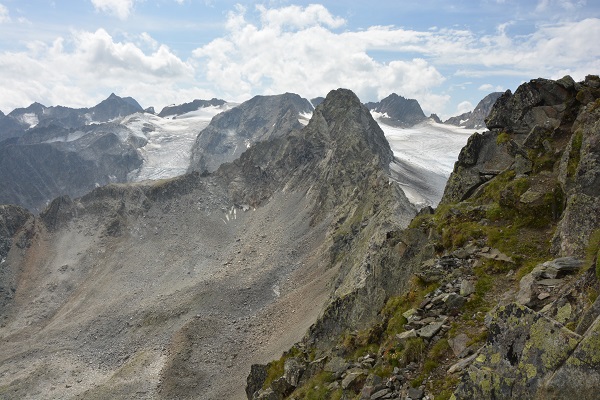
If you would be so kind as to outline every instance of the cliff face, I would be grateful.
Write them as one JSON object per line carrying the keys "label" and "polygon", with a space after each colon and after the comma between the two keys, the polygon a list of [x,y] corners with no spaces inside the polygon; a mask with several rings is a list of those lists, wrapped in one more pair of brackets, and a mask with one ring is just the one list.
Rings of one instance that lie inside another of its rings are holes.
{"label": "cliff face", "polygon": [[[600,174],[599,164],[600,78],[591,75],[578,84],[568,77],[555,81],[536,79],[520,86],[515,93],[506,92],[497,100],[486,121],[489,131],[473,135],[461,152],[437,211],[425,210],[404,230],[389,233],[369,259],[375,282],[379,276],[387,287],[395,287],[398,292],[367,290],[337,300],[326,311],[301,342],[269,366],[254,366],[248,380],[248,398],[275,398],[279,396],[333,398],[360,396],[364,398],[408,397],[420,399],[427,394],[454,399],[564,398],[575,392],[583,399],[595,399],[600,381],[598,343],[600,318],[599,281],[600,234],[598,181]],[[370,308],[379,294],[383,305],[375,311],[357,306],[370,299]],[[370,313],[371,320],[359,318]]]}

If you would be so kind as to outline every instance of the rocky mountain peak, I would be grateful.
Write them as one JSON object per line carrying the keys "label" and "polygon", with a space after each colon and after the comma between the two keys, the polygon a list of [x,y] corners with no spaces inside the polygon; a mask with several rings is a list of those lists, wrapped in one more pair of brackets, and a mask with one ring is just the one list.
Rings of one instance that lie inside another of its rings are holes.
{"label": "rocky mountain peak", "polygon": [[360,146],[367,146],[372,153],[380,157],[381,166],[387,170],[389,164],[393,158],[393,154],[383,132],[372,116],[369,110],[352,91],[345,89],[338,89],[330,92],[325,99],[315,110],[309,126],[320,123],[318,118],[322,117],[329,127],[327,131],[333,141],[337,141],[342,145],[350,145],[356,142]]}
{"label": "rocky mountain peak", "polygon": [[281,95],[263,96],[256,96],[232,109],[216,115],[207,127],[199,133],[191,152],[190,171],[215,171],[221,164],[235,160],[246,150],[258,142],[284,135],[294,130],[300,130],[304,125],[298,121],[301,114],[308,114],[312,112],[312,106],[308,100],[301,98],[298,94],[286,93]]}
{"label": "rocky mountain peak", "polygon": [[366,104],[368,109],[385,115],[380,118],[387,124],[401,126],[412,126],[427,119],[421,108],[417,100],[413,99],[407,99],[393,92],[392,94],[380,101],[375,103],[371,102]]}
{"label": "rocky mountain peak", "polygon": [[[248,398],[311,397],[357,396],[362,398],[547,399],[569,398],[574,392],[582,399],[597,399],[600,376],[600,261],[600,143],[597,123],[600,119],[600,77],[590,76],[576,84],[569,76],[556,81],[537,78],[520,86],[514,93],[506,92],[497,100],[487,120],[489,131],[474,134],[461,152],[438,209],[423,209],[407,229],[389,232],[377,253],[360,260],[374,269],[381,288],[393,280],[398,295],[387,296],[375,319],[361,321],[357,305],[378,295],[373,288],[350,299],[342,297],[333,302],[303,340],[268,366],[253,366],[248,377]],[[402,269],[406,275],[392,277]]]}

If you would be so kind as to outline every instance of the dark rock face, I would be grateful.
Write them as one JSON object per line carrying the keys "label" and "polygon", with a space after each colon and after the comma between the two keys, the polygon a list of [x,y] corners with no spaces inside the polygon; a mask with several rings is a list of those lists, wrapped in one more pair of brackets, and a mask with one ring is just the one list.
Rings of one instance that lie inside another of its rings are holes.
{"label": "dark rock face", "polygon": [[26,210],[20,207],[9,205],[0,205],[0,315],[6,315],[6,308],[14,298],[16,290],[18,277],[17,270],[7,258],[9,251],[14,244],[20,247],[26,247],[28,244],[28,238],[31,234],[30,224],[33,219],[33,215]]}
{"label": "dark rock face", "polygon": [[210,100],[201,100],[197,99],[192,101],[188,103],[184,103],[180,105],[168,106],[164,107],[157,115],[161,117],[165,117],[175,115],[179,115],[193,111],[203,108],[212,106],[214,107],[224,105],[226,101],[214,98]]}
{"label": "dark rock face", "polygon": [[366,104],[367,108],[370,110],[385,114],[388,116],[382,118],[382,120],[391,125],[404,126],[412,126],[427,119],[421,108],[417,100],[413,99],[407,99],[394,93],[379,102],[371,102]]}
{"label": "dark rock face", "polygon": [[462,126],[468,129],[475,129],[486,128],[485,119],[489,114],[496,101],[503,93],[501,92],[493,92],[482,99],[477,105],[474,110],[448,119],[444,123],[458,126]]}
{"label": "dark rock face", "polygon": [[215,171],[221,164],[235,160],[248,148],[258,142],[285,135],[292,131],[301,129],[303,125],[297,120],[300,113],[310,113],[312,109],[311,103],[295,94],[287,93],[282,95],[270,96],[257,96],[232,109],[215,116],[207,127],[199,133],[192,149],[190,165],[190,171]]}

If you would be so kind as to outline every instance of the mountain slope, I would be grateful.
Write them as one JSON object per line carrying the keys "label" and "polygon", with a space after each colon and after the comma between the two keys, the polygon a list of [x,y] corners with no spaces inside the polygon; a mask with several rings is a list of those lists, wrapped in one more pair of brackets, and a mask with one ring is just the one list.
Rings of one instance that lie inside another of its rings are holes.
{"label": "mountain slope", "polygon": [[[383,133],[355,95],[345,89],[331,92],[305,128],[252,145],[240,158],[203,177],[198,172],[160,182],[103,186],[74,201],[65,196],[54,201],[39,217],[27,216],[17,230],[0,231],[9,248],[2,270],[18,278],[0,325],[0,396],[11,399],[32,396],[68,398],[242,398],[245,372],[253,362],[269,360],[300,339],[329,301],[369,286],[372,273],[363,252],[377,247],[389,230],[405,226],[415,212],[397,186],[389,183],[388,166],[393,156]],[[355,304],[357,312],[364,304]]]}

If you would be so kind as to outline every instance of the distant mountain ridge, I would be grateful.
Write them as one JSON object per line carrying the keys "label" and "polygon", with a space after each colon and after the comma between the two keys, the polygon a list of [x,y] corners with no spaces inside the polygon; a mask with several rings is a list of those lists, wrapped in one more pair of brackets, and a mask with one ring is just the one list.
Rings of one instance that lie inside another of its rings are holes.
{"label": "distant mountain ridge", "polygon": [[384,115],[380,119],[387,124],[394,126],[412,126],[423,121],[427,118],[422,110],[420,105],[416,99],[408,99],[393,93],[379,102],[369,102],[364,105],[370,110]]}
{"label": "distant mountain ridge", "polygon": [[190,112],[198,110],[198,109],[212,106],[213,107],[223,106],[226,102],[220,99],[213,98],[210,100],[202,100],[196,99],[191,102],[178,105],[172,105],[164,107],[157,116],[164,117],[175,115],[179,115]]}
{"label": "distant mountain ridge", "polygon": [[503,93],[501,92],[493,92],[484,97],[477,105],[473,111],[470,111],[448,119],[443,123],[458,126],[462,126],[468,129],[476,129],[485,128],[485,118],[487,117],[496,101]]}
{"label": "distant mountain ridge", "polygon": [[0,116],[0,141],[12,137],[18,137],[22,135],[29,129],[38,126],[43,127],[53,125],[67,129],[71,129],[90,124],[106,122],[138,112],[143,112],[142,108],[136,100],[130,97],[123,98],[112,93],[109,97],[91,108],[81,108],[77,109],[63,106],[54,106],[48,107],[36,102],[25,108],[17,108],[8,114]]}

